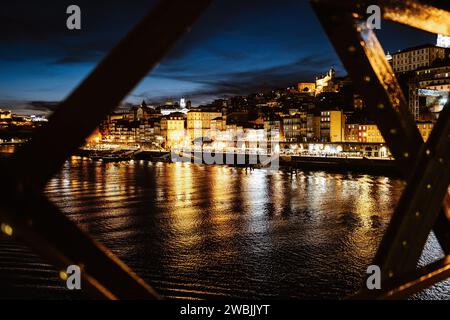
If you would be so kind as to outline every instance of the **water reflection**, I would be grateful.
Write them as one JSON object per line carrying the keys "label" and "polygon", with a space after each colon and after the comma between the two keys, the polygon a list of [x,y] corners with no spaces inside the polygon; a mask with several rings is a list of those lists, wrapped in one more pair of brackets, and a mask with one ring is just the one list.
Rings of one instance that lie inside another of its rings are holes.
{"label": "water reflection", "polygon": [[[358,290],[363,275],[373,256],[403,187],[400,181],[391,178],[352,174],[332,174],[323,172],[281,171],[271,174],[263,170],[249,170],[224,166],[208,166],[182,163],[176,164],[142,162],[107,164],[75,157],[66,163],[61,173],[48,184],[47,193],[76,223],[110,248],[166,297],[210,298],[215,297],[272,298],[340,298]],[[424,297],[448,298],[450,285],[448,281],[435,290],[428,291]],[[423,261],[431,261],[440,254],[437,243],[431,238]]]}

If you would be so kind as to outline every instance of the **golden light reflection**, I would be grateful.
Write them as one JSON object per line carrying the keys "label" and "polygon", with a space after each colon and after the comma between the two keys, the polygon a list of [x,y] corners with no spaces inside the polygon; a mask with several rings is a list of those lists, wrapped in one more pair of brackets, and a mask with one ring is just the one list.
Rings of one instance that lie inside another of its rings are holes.
{"label": "golden light reflection", "polygon": [[355,200],[355,204],[356,212],[361,219],[362,217],[364,225],[370,225],[370,217],[374,212],[375,207],[376,209],[376,203],[374,202],[374,198],[372,192],[372,187],[371,182],[369,176],[363,176],[357,180],[358,189],[357,192],[357,196]]}
{"label": "golden light reflection", "polygon": [[291,189],[286,188],[284,175],[280,172],[277,172],[267,177],[267,181],[266,184],[268,188],[265,194],[270,194],[270,198],[266,200],[271,200],[273,204],[273,208],[274,212],[272,212],[276,215],[282,214],[286,204],[287,198],[287,191]]}
{"label": "golden light reflection", "polygon": [[[211,233],[214,238],[221,239],[224,241],[228,241],[229,237],[233,237],[235,231],[234,224],[234,220],[239,219],[233,209],[234,201],[235,183],[237,182],[231,168],[224,166],[216,166],[214,167],[210,167],[211,171],[210,175],[211,177],[211,189],[212,209],[209,218],[211,222]],[[235,252],[231,252],[228,254],[232,254]]]}
{"label": "golden light reflection", "polygon": [[[193,184],[192,174],[196,167],[186,163],[177,162],[170,165],[173,170],[168,170],[168,177],[162,179],[167,179],[167,188],[164,192],[166,201],[171,204],[171,209],[169,212],[172,225],[171,227],[180,232],[189,234],[192,233],[198,220],[198,211],[191,208],[192,204],[192,193],[195,193],[198,187]],[[189,237],[185,237],[184,242],[189,245],[193,243],[186,243],[195,238]]]}
{"label": "golden light reflection", "polygon": [[330,196],[330,193],[327,191],[325,174],[322,172],[315,172],[308,175],[305,181],[305,186],[304,188],[305,194],[314,196],[304,197],[307,204],[307,207],[313,210],[320,209],[325,199]]}
{"label": "golden light reflection", "polygon": [[242,198],[245,208],[249,208],[247,213],[253,216],[260,215],[264,213],[264,204],[270,196],[267,193],[267,182],[265,172],[261,170],[257,170],[250,172],[245,172],[242,180],[243,186],[243,196]]}
{"label": "golden light reflection", "polygon": [[232,174],[229,167],[221,166],[217,166],[212,169],[212,183],[213,183],[211,192],[214,200],[214,206],[216,210],[213,211],[221,214],[215,215],[213,218],[215,223],[222,223],[230,220],[231,216],[228,214],[232,209],[232,204],[231,200],[230,193],[233,187],[232,184],[233,180],[232,178]]}

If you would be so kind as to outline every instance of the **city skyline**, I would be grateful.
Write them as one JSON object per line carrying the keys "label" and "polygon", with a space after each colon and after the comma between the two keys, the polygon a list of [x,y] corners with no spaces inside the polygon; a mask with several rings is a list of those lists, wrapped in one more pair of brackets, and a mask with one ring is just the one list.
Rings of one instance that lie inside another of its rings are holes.
{"label": "city skyline", "polygon": [[[191,32],[181,39],[166,58],[138,85],[125,101],[137,103],[145,99],[158,104],[169,97],[178,98],[185,95],[196,105],[208,102],[216,98],[252,93],[258,90],[286,86],[301,81],[313,80],[316,73],[325,73],[329,67],[335,67],[339,76],[346,73],[325,36],[307,1],[284,1],[282,5],[267,1],[241,3],[216,1],[194,26]],[[59,5],[45,6],[19,1],[5,4],[0,16],[3,26],[0,30],[0,68],[4,76],[0,83],[0,106],[10,108],[18,113],[33,114],[46,113],[53,110],[57,101],[61,100],[86,76],[106,53],[130,28],[151,5],[141,0],[130,5],[112,1],[107,7],[82,1],[78,3],[82,10],[82,30],[73,32],[66,29],[65,24],[67,3],[63,0]],[[378,34],[386,50],[393,51],[418,44],[435,42],[437,36],[384,22]],[[269,15],[272,19],[260,19]]]}

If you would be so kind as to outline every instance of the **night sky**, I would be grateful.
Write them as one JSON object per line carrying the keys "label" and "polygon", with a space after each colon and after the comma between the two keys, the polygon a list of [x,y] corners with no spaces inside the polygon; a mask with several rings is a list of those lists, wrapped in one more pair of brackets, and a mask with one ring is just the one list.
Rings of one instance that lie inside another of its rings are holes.
{"label": "night sky", "polygon": [[[168,96],[178,100],[182,95],[192,100],[194,105],[207,102],[215,98],[250,93],[260,89],[288,86],[300,81],[312,81],[315,75],[323,73],[333,66],[339,75],[345,74],[307,0],[244,0],[216,0],[205,14],[197,22],[190,33],[180,40],[170,53],[141,83],[126,100],[135,103],[145,99],[154,103],[163,102]],[[151,8],[155,1],[150,0],[116,1],[70,1],[4,0],[0,5],[0,107],[13,110],[19,113],[39,113],[48,111],[49,103],[61,100],[85,77],[112,46]],[[406,47],[427,43],[435,43],[436,36],[405,27],[383,22],[381,31],[377,32],[385,49],[392,52]],[[80,5],[82,12],[82,31],[71,31],[66,28],[66,7],[71,4]]]}

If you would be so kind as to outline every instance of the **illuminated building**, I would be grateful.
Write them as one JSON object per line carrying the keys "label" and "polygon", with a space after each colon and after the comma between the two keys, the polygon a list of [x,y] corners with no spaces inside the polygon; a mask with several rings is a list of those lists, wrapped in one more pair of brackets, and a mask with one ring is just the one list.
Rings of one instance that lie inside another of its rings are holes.
{"label": "illuminated building", "polygon": [[208,135],[209,138],[214,139],[222,138],[223,134],[226,129],[226,122],[225,117],[220,116],[222,117],[218,117],[211,119],[210,124],[210,129],[207,135]]}
{"label": "illuminated building", "polygon": [[11,111],[7,110],[4,110],[0,109],[0,119],[11,119],[12,117]]}
{"label": "illuminated building", "polygon": [[383,143],[385,142],[376,124],[359,124],[358,127],[358,142],[379,143]]}
{"label": "illuminated building", "polygon": [[404,49],[396,53],[392,54],[392,66],[395,73],[403,73],[415,70],[422,67],[429,67],[437,59],[444,59],[446,49],[444,48],[429,44],[411,48]]}
{"label": "illuminated building", "polygon": [[184,97],[180,99],[180,103],[179,104],[181,109],[183,109],[187,107],[186,101]]}
{"label": "illuminated building", "polygon": [[316,96],[323,92],[337,92],[339,91],[339,87],[335,82],[335,71],[332,67],[327,73],[327,74],[322,77],[317,77],[315,83],[315,94]]}
{"label": "illuminated building", "polygon": [[31,115],[30,117],[32,122],[48,122],[48,120],[45,116],[39,115]]}
{"label": "illuminated building", "polygon": [[438,114],[448,100],[450,88],[450,65],[445,66],[440,66],[424,68],[415,71],[413,75],[410,78],[408,83],[409,89],[409,94],[408,105],[411,112],[416,120],[426,120],[426,115],[431,115],[431,119],[436,119]]}
{"label": "illuminated building", "polygon": [[140,121],[147,120],[151,118],[159,118],[161,115],[155,108],[147,106],[147,105],[144,100],[141,104],[142,105],[132,107],[129,111],[127,117],[129,121]]}
{"label": "illuminated building", "polygon": [[386,55],[386,59],[391,65],[392,67],[392,59],[393,59],[391,54],[388,52]]}
{"label": "illuminated building", "polygon": [[198,110],[190,110],[187,114],[187,128],[188,134],[191,140],[201,137],[206,136],[208,132],[211,128],[211,120],[220,117],[222,117],[222,113],[217,111],[212,111],[202,110]]}
{"label": "illuminated building", "polygon": [[345,141],[348,142],[373,143],[383,143],[385,142],[376,124],[370,123],[353,123],[345,125]]}
{"label": "illuminated building", "polygon": [[141,122],[139,126],[138,138],[138,142],[145,145],[146,144],[150,144],[150,145],[157,141],[157,138],[161,136],[160,127],[160,123],[158,120],[154,119],[149,119]]}
{"label": "illuminated building", "polygon": [[108,114],[107,121],[111,122],[124,119],[128,119],[129,114],[128,110],[127,112],[121,111],[123,112],[117,112],[117,111],[113,113],[109,115]]}
{"label": "illuminated building", "polygon": [[319,141],[320,139],[320,119],[321,121],[320,113],[308,113],[307,116],[307,140],[310,141]]}
{"label": "illuminated building", "polygon": [[297,89],[299,93],[306,93],[310,94],[315,95],[316,87],[316,83],[312,82],[302,82],[297,84]]}
{"label": "illuminated building", "polygon": [[320,118],[320,141],[325,142],[340,142],[344,141],[345,133],[345,117],[342,111],[338,110],[330,110],[328,111],[321,111]]}
{"label": "illuminated building", "polygon": [[166,148],[170,148],[178,144],[182,144],[185,139],[185,114],[180,112],[178,113],[173,113],[169,115],[162,117],[160,122],[161,130],[161,134],[165,140],[166,144]]}
{"label": "illuminated building", "polygon": [[277,142],[284,141],[284,138],[282,121],[279,116],[272,115],[274,116],[266,116],[264,119],[264,130],[267,141],[267,146],[269,154],[270,153],[272,144],[271,142]]}
{"label": "illuminated building", "polygon": [[[385,143],[384,139],[381,134],[376,124],[369,124],[346,124],[345,135],[345,142],[350,142],[373,143]],[[426,142],[429,137],[434,125],[434,121],[418,121],[417,126],[422,137]]]}
{"label": "illuminated building", "polygon": [[446,48],[450,48],[450,37],[444,35],[438,34],[437,37],[437,46]]}
{"label": "illuminated building", "polygon": [[160,107],[160,111],[163,116],[165,116],[169,115],[173,113],[182,113],[187,114],[189,111],[189,109],[185,108],[174,107],[173,105],[167,105]]}
{"label": "illuminated building", "polygon": [[284,140],[286,142],[298,142],[306,140],[307,126],[307,112],[300,112],[296,114],[282,118],[282,124]]}
{"label": "illuminated building", "polygon": [[211,119],[210,123],[210,127],[211,131],[218,131],[225,130],[226,126],[226,122],[224,118],[221,116],[219,117],[218,117]]}
{"label": "illuminated building", "polygon": [[171,99],[168,99],[164,105],[158,108],[160,112],[164,117],[173,113],[182,113],[187,114],[191,105],[191,101],[186,101],[185,98],[181,98],[179,103],[177,100],[174,104]]}
{"label": "illuminated building", "polygon": [[109,132],[107,136],[107,140],[115,143],[128,144],[134,144],[138,142],[139,130],[139,121],[133,121],[131,122],[126,119],[121,119],[119,120],[113,121],[110,123]]}
{"label": "illuminated building", "polygon": [[89,144],[99,144],[102,139],[102,135],[101,135],[99,130],[98,129],[94,129],[96,130],[86,139],[86,143]]}
{"label": "illuminated building", "polygon": [[354,123],[350,124],[346,124],[345,127],[345,141],[348,142],[359,142],[359,124],[355,124]]}
{"label": "illuminated building", "polygon": [[254,150],[260,148],[262,143],[264,143],[264,146],[268,146],[267,145],[266,141],[264,141],[265,137],[265,132],[264,125],[258,124],[250,124],[250,123],[243,127],[243,140],[245,143],[245,148],[250,150]]}

